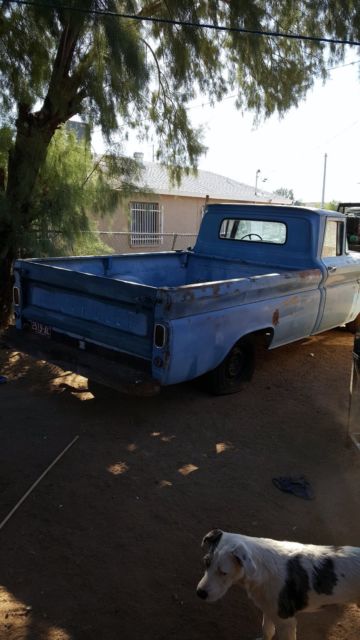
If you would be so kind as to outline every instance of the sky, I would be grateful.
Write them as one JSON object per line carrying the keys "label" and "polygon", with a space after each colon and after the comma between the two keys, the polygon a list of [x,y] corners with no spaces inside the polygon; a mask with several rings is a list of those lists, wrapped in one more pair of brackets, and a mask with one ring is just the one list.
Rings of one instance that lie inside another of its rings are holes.
{"label": "sky", "polygon": [[[332,70],[326,83],[318,80],[297,108],[293,108],[280,120],[277,114],[254,128],[251,113],[241,113],[235,107],[235,98],[227,98],[213,107],[207,104],[207,97],[202,101],[201,97],[190,105],[189,114],[194,126],[203,125],[205,132],[204,144],[208,147],[207,153],[199,159],[198,169],[216,173],[255,187],[256,175],[258,170],[258,188],[270,191],[282,188],[292,189],[296,199],[305,202],[321,202],[325,175],[324,201],[360,201],[360,62],[355,52],[351,51],[342,65]],[[132,156],[135,151],[142,152],[146,161],[153,161],[153,143],[139,142],[131,138],[124,152]],[[100,151],[101,143],[96,135],[93,143]]]}

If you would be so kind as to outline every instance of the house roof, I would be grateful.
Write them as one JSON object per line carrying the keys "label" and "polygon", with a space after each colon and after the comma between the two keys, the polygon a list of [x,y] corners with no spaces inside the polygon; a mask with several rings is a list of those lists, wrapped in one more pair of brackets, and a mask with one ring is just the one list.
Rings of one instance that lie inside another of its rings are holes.
{"label": "house roof", "polygon": [[198,170],[197,175],[183,175],[181,183],[179,186],[171,184],[168,173],[166,168],[158,164],[143,161],[143,178],[141,186],[146,188],[147,186],[153,192],[158,194],[188,197],[200,197],[205,199],[206,195],[211,199],[235,201],[256,202],[268,202],[284,204],[291,204],[291,200],[280,196],[271,192],[265,191],[258,188],[255,195],[255,187],[234,180],[221,175],[206,171]]}

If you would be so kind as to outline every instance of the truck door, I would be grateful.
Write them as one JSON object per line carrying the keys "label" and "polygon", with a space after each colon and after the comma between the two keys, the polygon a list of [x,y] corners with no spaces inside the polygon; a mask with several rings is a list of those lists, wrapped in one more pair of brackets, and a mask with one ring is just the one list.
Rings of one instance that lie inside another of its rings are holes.
{"label": "truck door", "polygon": [[323,288],[324,299],[322,316],[316,332],[336,327],[350,320],[356,309],[359,309],[360,297],[360,261],[356,259],[347,252],[345,233],[345,222],[327,218],[321,257],[326,270]]}

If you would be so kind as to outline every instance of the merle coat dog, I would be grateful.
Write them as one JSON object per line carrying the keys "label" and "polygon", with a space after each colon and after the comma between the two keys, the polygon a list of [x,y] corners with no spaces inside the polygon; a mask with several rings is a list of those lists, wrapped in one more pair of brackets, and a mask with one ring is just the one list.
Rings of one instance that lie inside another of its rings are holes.
{"label": "merle coat dog", "polygon": [[215,529],[207,534],[203,539],[202,546],[208,546],[208,552],[204,558],[205,572],[197,587],[197,595],[208,602],[213,602],[221,598],[234,583],[238,583],[245,588],[248,595],[263,613],[263,640],[272,640],[276,631],[278,640],[296,640],[296,613],[303,611],[313,611],[327,604],[344,603],[360,603],[360,548],[347,546],[343,547],[320,546],[244,536]]}

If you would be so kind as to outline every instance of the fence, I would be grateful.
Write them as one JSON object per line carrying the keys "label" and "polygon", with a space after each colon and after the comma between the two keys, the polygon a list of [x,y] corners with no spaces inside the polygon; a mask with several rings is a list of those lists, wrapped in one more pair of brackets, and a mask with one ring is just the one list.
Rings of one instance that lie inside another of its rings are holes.
{"label": "fence", "polygon": [[150,233],[127,231],[83,231],[79,241],[79,237],[74,244],[67,242],[60,231],[50,231],[45,235],[34,231],[34,241],[31,246],[27,242],[18,252],[17,258],[25,258],[52,255],[102,255],[106,253],[143,253],[186,249],[194,246],[197,237],[196,233]]}
{"label": "fence", "polygon": [[194,246],[198,234],[184,233],[151,233],[133,232],[97,231],[96,234],[103,243],[112,249],[114,253],[152,252],[160,251],[177,250],[186,249]]}

